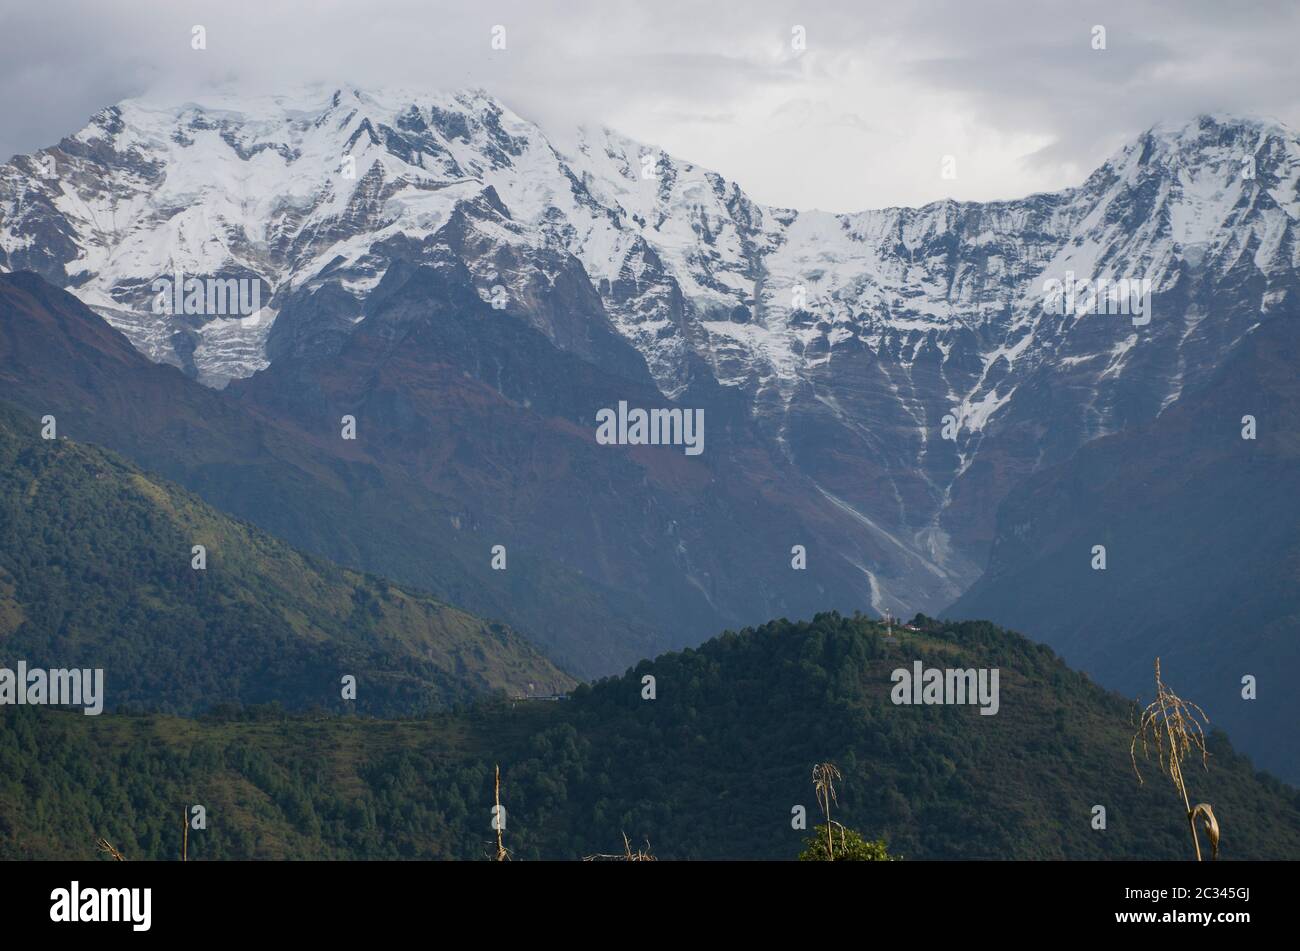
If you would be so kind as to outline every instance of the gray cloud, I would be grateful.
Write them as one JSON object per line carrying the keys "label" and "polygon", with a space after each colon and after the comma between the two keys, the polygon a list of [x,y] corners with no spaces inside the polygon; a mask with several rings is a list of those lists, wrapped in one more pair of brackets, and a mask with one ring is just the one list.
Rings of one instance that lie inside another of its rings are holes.
{"label": "gray cloud", "polygon": [[[1209,111],[1267,114],[1298,124],[1300,10],[1292,3],[1028,2],[730,2],[516,2],[440,3],[427,0],[326,0],[292,5],[261,0],[33,3],[0,12],[0,155],[32,151],[76,130],[99,108],[137,94],[197,98],[214,86],[273,92],[311,81],[437,89],[481,85],[564,141],[566,129],[579,122],[600,122],[733,177],[757,199],[775,204],[845,210],[938,199],[1009,197],[1075,183],[1119,145],[1154,122]],[[957,158],[958,180],[942,181],[937,171],[944,155]],[[207,28],[208,50],[190,49],[190,29],[197,23]],[[789,42],[794,25],[806,28],[807,50],[796,54]],[[507,50],[491,50],[491,28],[506,26]],[[1106,27],[1107,50],[1091,49],[1091,28]]]}

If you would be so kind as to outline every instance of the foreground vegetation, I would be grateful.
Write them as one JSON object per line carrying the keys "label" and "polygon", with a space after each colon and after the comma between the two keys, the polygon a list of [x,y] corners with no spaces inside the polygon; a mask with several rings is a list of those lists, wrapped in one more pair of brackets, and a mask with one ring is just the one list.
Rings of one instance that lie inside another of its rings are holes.
{"label": "foreground vegetation", "polygon": [[[810,845],[820,808],[808,774],[810,763],[833,762],[840,774],[832,819],[909,861],[936,858],[1187,859],[1191,853],[1181,801],[1166,783],[1137,783],[1131,758],[1134,706],[1066,668],[1048,649],[985,623],[942,624],[926,621],[891,645],[867,618],[824,614],[807,623],[777,621],[644,663],[620,677],[578,687],[568,701],[493,702],[418,719],[382,721],[340,716],[289,716],[273,708],[227,709],[197,720],[158,715],[86,717],[72,712],[10,707],[0,711],[0,858],[94,857],[93,839],[103,835],[130,859],[174,859],[179,855],[182,806],[204,804],[209,827],[189,836],[190,859],[269,858],[484,859],[497,850],[491,822],[494,766],[500,763],[505,845],[515,859],[572,858],[623,851],[624,841],[651,843],[657,858],[795,858]],[[1208,736],[1208,769],[1195,762],[1196,788],[1222,821],[1221,859],[1300,857],[1300,802],[1296,790],[1254,770],[1218,733]],[[997,716],[981,716],[975,706],[894,706],[889,673],[918,659],[933,667],[999,667],[1002,698]],[[795,806],[805,807],[809,829],[791,822]],[[1093,828],[1096,805],[1106,809],[1106,829]],[[655,699],[644,699],[646,675],[654,677]]]}

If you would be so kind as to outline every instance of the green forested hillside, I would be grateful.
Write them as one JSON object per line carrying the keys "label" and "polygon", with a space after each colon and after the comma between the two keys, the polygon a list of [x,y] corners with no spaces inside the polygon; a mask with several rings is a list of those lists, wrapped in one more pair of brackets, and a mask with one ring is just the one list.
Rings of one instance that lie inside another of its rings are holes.
{"label": "green forested hillside", "polygon": [[[62,439],[42,440],[38,421],[0,404],[0,666],[103,668],[107,706],[191,713],[219,705],[277,702],[289,708],[323,708],[389,715],[419,712],[494,692],[549,694],[573,683],[515,633],[432,599],[299,552],[247,524],[225,516],[182,489],[143,472],[113,454]],[[346,705],[341,698],[341,677],[357,677],[357,698]],[[206,569],[192,567],[194,545],[206,546]]]}
{"label": "green forested hillside", "polygon": [[[886,644],[879,624],[826,613],[808,624],[778,621],[643,663],[626,675],[579,687],[568,701],[496,703],[422,719],[287,718],[270,710],[234,718],[88,717],[66,712],[11,708],[0,714],[0,857],[93,856],[92,838],[103,834],[130,858],[175,858],[184,804],[204,804],[210,828],[190,835],[191,857],[483,858],[491,851],[492,766],[501,765],[506,845],[518,859],[561,858],[622,850],[622,832],[663,858],[795,858],[808,833],[791,828],[791,809],[804,804],[810,830],[818,817],[809,776],[812,764],[831,760],[842,770],[836,818],[906,858],[1191,858],[1182,804],[1152,763],[1140,787],[1129,760],[1132,705],[1066,668],[1048,649],[982,622],[937,625]],[[1300,804],[1296,790],[1260,773],[1214,734],[1208,770],[1187,767],[1192,796],[1212,804],[1221,824],[1223,859],[1300,857]],[[980,716],[976,707],[893,705],[890,672],[918,660],[935,667],[998,667],[1001,707],[995,716]],[[1094,804],[1107,808],[1106,830],[1091,828]],[[646,675],[654,676],[655,700],[642,699]],[[1165,679],[1177,687],[1178,670],[1165,668]]]}

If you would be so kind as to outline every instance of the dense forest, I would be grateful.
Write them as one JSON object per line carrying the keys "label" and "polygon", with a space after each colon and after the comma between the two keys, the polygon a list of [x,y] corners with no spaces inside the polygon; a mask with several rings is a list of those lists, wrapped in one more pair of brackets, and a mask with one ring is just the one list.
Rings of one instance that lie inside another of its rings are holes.
{"label": "dense forest", "polygon": [[[223,703],[278,702],[290,709],[322,709],[392,716],[448,707],[487,694],[550,694],[574,683],[516,633],[429,597],[297,551],[247,523],[223,515],[183,489],[142,471],[112,453],[64,439],[43,440],[39,421],[0,404],[0,666],[103,668],[108,707],[189,714]],[[357,678],[356,701],[343,701],[341,680],[346,674]],[[204,547],[202,571],[195,567],[194,545]]]}
{"label": "dense forest", "polygon": [[[578,687],[568,700],[484,701],[464,709],[399,720],[290,715],[274,707],[224,708],[194,720],[158,715],[86,717],[74,712],[10,707],[0,712],[0,858],[94,857],[94,838],[104,836],[130,859],[177,859],[185,806],[203,804],[208,828],[189,833],[190,859],[273,858],[481,859],[495,852],[493,769],[499,763],[507,819],[502,841],[515,859],[568,859],[623,850],[623,837],[663,858],[796,858],[821,820],[810,778],[813,763],[834,762],[842,773],[832,817],[905,859],[1190,859],[1191,847],[1181,801],[1151,762],[1140,785],[1130,760],[1133,704],[1068,669],[1049,649],[983,622],[941,623],[917,617],[917,628],[888,639],[878,622],[830,613],[806,622],[777,621],[645,662],[621,676]],[[1223,859],[1300,857],[1300,797],[1294,789],[1254,769],[1219,733],[1210,735],[1208,768],[1187,765],[1190,794],[1213,805],[1221,826]],[[893,704],[890,673],[917,660],[934,667],[999,668],[999,713],[983,717],[975,706]],[[806,807],[807,831],[792,827],[795,806]],[[1106,807],[1106,828],[1093,828],[1096,805]]]}

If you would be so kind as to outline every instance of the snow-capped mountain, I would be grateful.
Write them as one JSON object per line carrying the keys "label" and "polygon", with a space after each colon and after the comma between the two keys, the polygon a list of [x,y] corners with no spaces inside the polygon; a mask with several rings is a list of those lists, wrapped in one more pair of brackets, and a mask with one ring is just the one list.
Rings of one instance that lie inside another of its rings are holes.
{"label": "snow-capped mountain", "polygon": [[[328,361],[366,318],[366,303],[394,262],[460,260],[483,300],[541,332],[557,347],[692,406],[739,399],[764,438],[810,479],[832,512],[895,556],[890,565],[860,563],[851,550],[830,553],[862,573],[864,591],[876,609],[938,609],[962,591],[982,568],[997,504],[1013,483],[1100,435],[1155,416],[1218,365],[1237,342],[1297,290],[1300,140],[1274,121],[1213,117],[1151,129],[1074,188],[1000,203],[945,202],[843,215],[763,207],[721,176],[604,128],[580,130],[574,146],[558,150],[542,130],[484,93],[338,89],[315,94],[179,104],[129,100],[104,111],[56,147],[0,166],[0,267],[33,270],[76,293],[152,359],[178,365],[205,383],[219,387],[288,357]],[[157,313],[157,281],[175,275],[258,280],[264,307],[255,314]],[[1150,280],[1149,322],[1123,314],[1055,313],[1044,302],[1047,281]]]}

